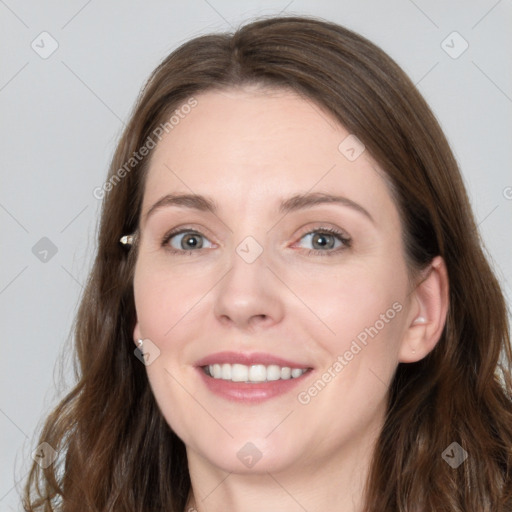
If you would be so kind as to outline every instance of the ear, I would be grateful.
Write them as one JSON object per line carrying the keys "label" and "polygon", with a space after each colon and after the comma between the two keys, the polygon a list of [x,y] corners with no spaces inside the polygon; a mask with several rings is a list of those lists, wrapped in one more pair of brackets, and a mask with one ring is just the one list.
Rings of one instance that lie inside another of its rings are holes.
{"label": "ear", "polygon": [[398,355],[399,362],[407,363],[416,362],[422,359],[433,350],[440,338],[444,328],[449,304],[449,281],[445,262],[441,256],[436,256],[431,263],[422,273],[419,283],[411,295],[411,305],[407,321],[405,334],[402,341]]}

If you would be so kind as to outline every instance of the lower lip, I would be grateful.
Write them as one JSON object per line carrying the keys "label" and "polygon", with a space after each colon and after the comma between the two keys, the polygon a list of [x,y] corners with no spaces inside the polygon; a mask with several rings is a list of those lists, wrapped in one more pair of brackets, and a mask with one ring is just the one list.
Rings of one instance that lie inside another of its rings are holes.
{"label": "lower lip", "polygon": [[305,377],[310,375],[312,371],[311,368],[299,377],[286,380],[280,380],[257,383],[234,382],[226,380],[212,378],[204,372],[203,368],[199,367],[197,369],[201,377],[209,390],[215,394],[231,401],[246,403],[258,403],[285,394],[289,392],[300,383],[303,382]]}

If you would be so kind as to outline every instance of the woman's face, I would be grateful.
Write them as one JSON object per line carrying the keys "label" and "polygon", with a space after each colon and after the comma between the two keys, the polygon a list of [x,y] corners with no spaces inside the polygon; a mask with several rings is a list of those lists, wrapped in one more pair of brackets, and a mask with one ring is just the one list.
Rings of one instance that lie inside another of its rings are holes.
{"label": "woman's face", "polygon": [[134,280],[137,321],[133,340],[143,339],[148,356],[146,369],[155,398],[169,425],[186,444],[189,458],[231,472],[260,472],[315,468],[337,459],[360,456],[364,441],[374,438],[382,427],[389,385],[404,348],[404,340],[412,307],[398,212],[380,171],[365,149],[326,112],[293,92],[247,89],[202,93],[153,151],[146,183],[140,225],[140,245]]}

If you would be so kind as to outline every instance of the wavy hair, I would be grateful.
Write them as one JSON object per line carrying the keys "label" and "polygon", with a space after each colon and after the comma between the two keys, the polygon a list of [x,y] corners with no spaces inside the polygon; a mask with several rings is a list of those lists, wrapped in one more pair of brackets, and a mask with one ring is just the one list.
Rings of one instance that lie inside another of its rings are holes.
{"label": "wavy hair", "polygon": [[[44,470],[34,463],[25,487],[25,510],[73,512],[183,512],[191,485],[185,447],[163,418],[150,389],[144,366],[134,357],[132,336],[135,319],[133,273],[138,251],[126,251],[119,242],[120,236],[137,231],[149,157],[125,166],[160,125],[192,97],[205,91],[251,85],[292,90],[330,112],[349,132],[357,136],[388,177],[402,223],[408,268],[421,271],[438,254],[445,259],[450,284],[448,313],[442,336],[433,351],[418,363],[399,364],[390,388],[386,419],[376,445],[366,485],[366,512],[512,512],[512,353],[506,303],[498,281],[488,263],[456,161],[437,120],[410,79],[386,53],[365,38],[341,26],[315,17],[270,17],[251,22],[230,33],[195,37],[171,53],[155,70],[142,91],[114,155],[102,208],[96,256],[74,325],[75,354],[79,372],[77,384],[47,418],[40,437],[60,452],[56,462]],[[455,441],[469,454],[463,464],[454,469],[442,459],[442,452]]]}

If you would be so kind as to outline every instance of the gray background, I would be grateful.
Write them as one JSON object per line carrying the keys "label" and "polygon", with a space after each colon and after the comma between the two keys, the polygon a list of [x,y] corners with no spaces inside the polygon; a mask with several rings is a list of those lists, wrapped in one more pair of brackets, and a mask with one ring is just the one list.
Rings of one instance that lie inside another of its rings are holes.
{"label": "gray background", "polygon": [[[0,84],[1,154],[0,222],[1,226],[0,303],[2,334],[0,417],[1,444],[0,477],[0,510],[19,510],[15,483],[24,481],[36,443],[34,435],[42,417],[71,384],[72,376],[69,354],[60,373],[56,360],[70,345],[70,330],[95,247],[95,233],[100,203],[91,192],[103,182],[117,140],[141,86],[159,61],[183,41],[207,32],[230,30],[254,16],[283,13],[316,15],[341,24],[364,35],[388,52],[404,69],[420,89],[440,121],[462,170],[483,238],[511,304],[512,246],[510,231],[512,215],[512,119],[511,0],[453,1],[400,0],[384,1],[264,1],[204,0],[155,2],[80,0],[54,2],[0,0],[1,66]],[[39,242],[44,236],[50,240],[58,252],[45,254],[48,242]],[[58,42],[58,49],[48,57],[50,49]],[[469,46],[460,56],[466,40]],[[39,36],[44,30],[52,36]]]}

